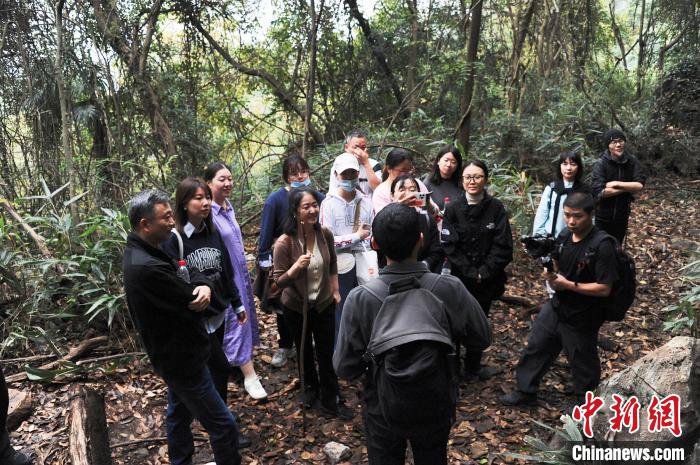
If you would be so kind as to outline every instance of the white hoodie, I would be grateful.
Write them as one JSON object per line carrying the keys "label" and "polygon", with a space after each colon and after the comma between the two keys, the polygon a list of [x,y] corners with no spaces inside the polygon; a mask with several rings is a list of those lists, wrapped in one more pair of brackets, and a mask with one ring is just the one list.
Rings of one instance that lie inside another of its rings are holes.
{"label": "white hoodie", "polygon": [[353,232],[354,227],[353,223],[355,216],[355,211],[357,204],[361,208],[358,222],[371,225],[373,218],[373,206],[369,197],[364,195],[356,190],[355,198],[351,201],[347,202],[336,192],[330,192],[321,203],[320,221],[321,225],[331,230],[334,236],[334,240],[336,252],[349,252],[352,250],[363,250],[370,248],[368,239],[365,240],[364,248],[361,242],[359,232]]}

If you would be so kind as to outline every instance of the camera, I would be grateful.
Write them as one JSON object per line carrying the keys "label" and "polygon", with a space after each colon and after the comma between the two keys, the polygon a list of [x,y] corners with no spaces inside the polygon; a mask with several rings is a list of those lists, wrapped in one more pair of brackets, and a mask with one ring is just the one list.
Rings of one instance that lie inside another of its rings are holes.
{"label": "camera", "polygon": [[554,271],[554,264],[552,254],[555,250],[556,245],[555,240],[552,236],[537,234],[530,236],[521,236],[520,241],[524,244],[525,251],[528,255],[534,258],[540,258],[543,265],[549,272]]}

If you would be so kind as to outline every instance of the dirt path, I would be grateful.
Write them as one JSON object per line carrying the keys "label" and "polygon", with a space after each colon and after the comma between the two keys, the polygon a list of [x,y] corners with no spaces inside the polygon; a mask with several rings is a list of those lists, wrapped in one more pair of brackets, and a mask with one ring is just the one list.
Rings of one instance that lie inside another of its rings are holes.
{"label": "dirt path", "polygon": [[[639,287],[637,303],[623,322],[603,325],[602,333],[616,345],[600,352],[605,378],[667,341],[672,335],[660,329],[667,317],[661,310],[676,301],[681,287],[679,269],[689,261],[687,248],[700,240],[698,201],[682,191],[669,191],[652,186],[635,205],[628,244],[637,264]],[[486,352],[486,363],[503,367],[504,372],[487,382],[462,384],[457,421],[451,436],[449,451],[451,463],[512,463],[516,461],[500,454],[507,451],[516,452],[522,447],[524,435],[543,435],[532,419],[557,427],[562,410],[568,404],[571,379],[565,359],[560,358],[541,386],[539,406],[534,409],[503,408],[497,398],[514,387],[513,370],[528,334],[530,322],[519,318],[520,308],[497,302],[491,310],[495,344]],[[308,415],[308,432],[303,436],[295,380],[294,362],[279,370],[268,365],[275,346],[276,333],[273,316],[262,314],[260,318],[263,343],[257,352],[256,367],[272,397],[267,403],[253,403],[238,384],[230,383],[229,404],[239,416],[242,430],[255,441],[253,447],[243,451],[244,464],[328,463],[321,449],[330,440],[342,442],[353,449],[352,463],[366,463],[358,394],[359,383],[342,384],[341,389],[348,402],[359,414],[349,423],[329,419],[312,410]],[[117,367],[84,381],[96,384],[105,394],[114,462],[118,464],[138,465],[167,463],[163,421],[166,402],[166,387],[152,372],[147,362],[137,360],[128,366]],[[68,405],[67,385],[24,384],[35,396],[37,407],[33,417],[12,434],[14,444],[35,448],[40,464],[68,464],[65,418]],[[545,295],[537,265],[518,251],[511,281],[507,292],[543,301]],[[212,460],[208,443],[198,442],[195,465]],[[132,442],[155,437],[153,442]]]}

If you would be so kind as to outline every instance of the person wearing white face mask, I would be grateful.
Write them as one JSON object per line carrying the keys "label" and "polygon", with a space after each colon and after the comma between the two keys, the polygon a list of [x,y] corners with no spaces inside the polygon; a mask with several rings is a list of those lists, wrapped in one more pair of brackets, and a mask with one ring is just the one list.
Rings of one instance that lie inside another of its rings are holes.
{"label": "person wearing white face mask", "polygon": [[329,193],[321,204],[321,225],[331,230],[334,236],[335,249],[338,257],[338,275],[341,301],[336,308],[335,333],[337,337],[340,320],[345,299],[349,292],[358,285],[353,251],[363,251],[370,248],[368,239],[370,235],[370,225],[373,219],[373,208],[371,200],[360,191],[358,181],[360,170],[359,163],[354,155],[349,153],[343,153],[337,157],[334,163],[334,174],[338,187]]}
{"label": "person wearing white face mask", "polygon": [[[278,343],[278,348],[273,355],[270,364],[275,367],[279,368],[287,364],[287,359],[294,356],[293,345],[293,335],[290,328],[285,322],[278,296],[270,294],[268,278],[272,265],[272,248],[275,242],[283,233],[284,224],[287,217],[290,193],[292,189],[306,187],[311,184],[310,169],[307,161],[299,155],[292,155],[284,159],[282,166],[282,177],[286,185],[269,195],[266,200],[263,207],[258,244],[258,268],[254,285],[254,293],[260,300],[261,310],[276,314],[279,338]],[[317,191],[322,200],[325,196]]]}

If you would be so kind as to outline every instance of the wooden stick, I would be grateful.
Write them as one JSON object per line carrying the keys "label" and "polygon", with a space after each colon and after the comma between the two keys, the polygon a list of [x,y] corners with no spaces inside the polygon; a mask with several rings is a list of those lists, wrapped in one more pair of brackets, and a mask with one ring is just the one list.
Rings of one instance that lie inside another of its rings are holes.
{"label": "wooden stick", "polygon": [[0,204],[10,215],[15,221],[17,221],[34,242],[44,257],[48,258],[52,258],[52,255],[47,247],[43,238],[28,224],[22,218],[14,209],[6,199],[0,198]]}
{"label": "wooden stick", "polygon": [[[129,441],[112,444],[111,447],[112,449],[137,445],[155,442],[167,442],[167,437],[163,436],[159,436],[161,437],[146,438]],[[198,442],[203,442],[209,440],[205,437],[201,436],[195,436],[193,439]]]}
{"label": "wooden stick", "polygon": [[[61,362],[73,361],[82,355],[89,352],[95,348],[107,343],[109,338],[106,335],[84,340],[77,346],[70,349],[67,355],[60,359],[38,367],[43,370],[50,370],[59,366]],[[24,371],[19,373],[6,377],[6,383],[12,383],[27,380],[27,373]]]}

